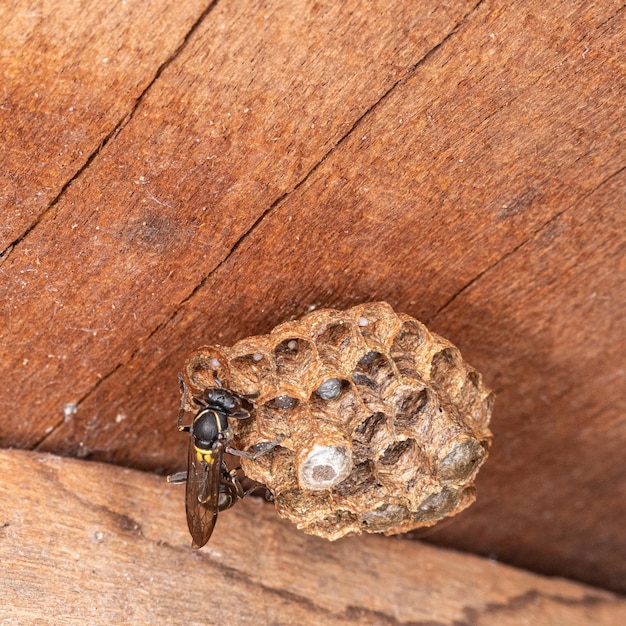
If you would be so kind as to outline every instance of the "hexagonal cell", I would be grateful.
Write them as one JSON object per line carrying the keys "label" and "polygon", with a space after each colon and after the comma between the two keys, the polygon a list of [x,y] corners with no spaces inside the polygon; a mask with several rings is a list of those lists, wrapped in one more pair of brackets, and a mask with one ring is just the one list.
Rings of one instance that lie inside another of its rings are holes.
{"label": "hexagonal cell", "polygon": [[312,491],[323,491],[331,489],[347,478],[352,470],[353,466],[351,449],[344,445],[324,445],[316,443],[297,459],[298,484],[304,489]]}
{"label": "hexagonal cell", "polygon": [[344,425],[348,428],[353,424],[359,423],[363,419],[364,408],[357,394],[354,385],[349,381],[338,379],[330,379],[338,384],[328,385],[329,379],[326,379],[311,395],[309,399],[309,405],[313,418],[318,420],[323,419],[340,427]]}
{"label": "hexagonal cell", "polygon": [[326,513],[332,506],[332,496],[330,491],[309,492],[296,488],[295,489],[282,491],[277,490],[274,492],[276,507],[280,515],[293,519],[300,519],[305,523],[312,520],[322,520],[326,517]]}
{"label": "hexagonal cell", "polygon": [[381,412],[377,412],[370,415],[355,428],[352,435],[352,442],[353,452],[356,462],[369,459],[377,459],[383,452],[393,441],[393,432],[390,426],[390,418]]}
{"label": "hexagonal cell", "polygon": [[424,418],[418,421],[413,430],[414,436],[422,445],[434,462],[450,442],[472,434],[459,413],[455,404],[450,402],[448,397],[432,388],[429,391],[429,410],[424,412]]}
{"label": "hexagonal cell", "polygon": [[193,391],[203,391],[208,387],[218,385],[217,380],[222,381],[229,376],[229,369],[228,360],[226,354],[217,347],[206,347],[198,350],[191,355],[186,364],[185,371],[189,383]]}
{"label": "hexagonal cell", "polygon": [[472,423],[489,437],[488,425],[493,411],[495,400],[495,394],[492,392],[483,397],[479,407],[478,407],[471,412],[469,416],[472,421]]}
{"label": "hexagonal cell", "polygon": [[436,407],[432,393],[428,388],[415,385],[399,387],[393,398],[395,413],[394,427],[396,432],[405,434],[414,435],[419,433],[423,436],[425,421],[430,419],[430,416]]}
{"label": "hexagonal cell", "polygon": [[480,393],[481,387],[481,376],[478,372],[471,368],[466,368],[467,374],[465,387],[471,386],[472,394]]}
{"label": "hexagonal cell", "polygon": [[358,516],[354,512],[344,509],[335,509],[330,511],[328,516],[314,521],[308,524],[302,524],[299,528],[310,534],[321,536],[333,541],[342,537],[348,534],[354,534],[360,532]]}
{"label": "hexagonal cell", "polygon": [[383,485],[399,493],[406,492],[406,485],[419,474],[425,474],[428,470],[428,460],[413,438],[396,441],[387,447],[374,465],[374,474]]}
{"label": "hexagonal cell", "polygon": [[402,523],[411,517],[407,507],[397,504],[387,503],[373,510],[364,512],[359,515],[359,519],[362,526],[369,532],[384,532]]}
{"label": "hexagonal cell", "polygon": [[276,365],[276,374],[279,379],[284,379],[291,382],[302,381],[302,379],[310,375],[311,371],[317,363],[317,352],[312,343],[306,339],[295,337],[291,337],[281,341],[274,347],[273,352]]}
{"label": "hexagonal cell", "polygon": [[272,484],[272,490],[275,493],[298,489],[298,485],[295,471],[296,461],[296,457],[295,453],[282,445],[278,445],[272,451],[259,457],[254,462],[244,458],[238,458],[237,461],[243,467],[247,477],[262,484]]}
{"label": "hexagonal cell", "polygon": [[339,370],[343,361],[343,356],[349,349],[354,336],[354,330],[352,325],[343,322],[329,325],[317,336],[315,341],[320,357],[324,363]]}
{"label": "hexagonal cell", "polygon": [[420,522],[429,522],[438,520],[450,514],[458,505],[461,499],[461,490],[448,487],[444,487],[438,492],[428,495],[420,504],[418,509],[413,512],[413,520]]}
{"label": "hexagonal cell", "polygon": [[389,305],[385,303],[374,303],[357,307],[353,310],[358,313],[357,322],[360,333],[374,351],[383,347],[386,349],[391,345],[394,337],[398,331],[400,324],[399,320]]}
{"label": "hexagonal cell", "polygon": [[234,377],[236,371],[238,383],[241,388],[243,393],[252,393],[257,392],[266,381],[273,378],[275,369],[275,365],[269,355],[257,352],[256,353],[244,355],[231,359],[230,364],[231,371]]}
{"label": "hexagonal cell", "polygon": [[472,396],[464,396],[464,401],[460,408],[465,420],[466,424],[476,431],[477,434],[485,430],[489,421],[493,408],[495,397],[493,393],[487,394],[482,388]]}
{"label": "hexagonal cell", "polygon": [[257,404],[256,409],[257,420],[259,427],[264,433],[278,435],[291,433],[291,422],[300,411],[300,404],[298,400],[285,396],[279,396],[278,398],[274,398],[262,404]]}
{"label": "hexagonal cell", "polygon": [[438,389],[443,390],[452,400],[457,400],[461,397],[466,375],[462,360],[459,351],[455,348],[451,347],[447,347],[435,354],[432,358],[430,376],[431,383],[436,385]]}
{"label": "hexagonal cell", "polygon": [[345,498],[350,497],[355,497],[367,494],[378,486],[380,486],[373,474],[370,461],[366,461],[361,463],[355,464],[350,474],[346,479],[336,486],[335,491],[336,494]]}
{"label": "hexagonal cell", "polygon": [[479,409],[485,394],[481,376],[475,370],[466,367],[466,375],[458,399],[458,407],[461,412],[468,415]]}
{"label": "hexagonal cell", "polygon": [[390,355],[402,376],[406,376],[415,379],[420,380],[424,371],[427,357],[427,353],[426,349],[430,340],[430,335],[424,326],[415,320],[406,320],[403,323],[390,348]]}
{"label": "hexagonal cell", "polygon": [[464,482],[470,478],[480,465],[485,455],[485,449],[479,442],[472,438],[468,438],[454,443],[445,457],[439,463],[438,467],[440,479],[444,484]]}
{"label": "hexagonal cell", "polygon": [[374,408],[380,403],[389,390],[392,384],[396,382],[396,374],[388,357],[382,353],[371,351],[361,357],[356,366],[352,375],[352,380],[357,387],[360,396],[365,405]]}

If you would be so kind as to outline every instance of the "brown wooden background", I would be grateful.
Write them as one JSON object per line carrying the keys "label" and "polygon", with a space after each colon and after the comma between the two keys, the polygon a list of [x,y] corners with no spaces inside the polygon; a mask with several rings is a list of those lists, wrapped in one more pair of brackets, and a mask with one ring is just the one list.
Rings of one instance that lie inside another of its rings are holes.
{"label": "brown wooden background", "polygon": [[626,590],[624,364],[625,96],[625,7],[619,2],[512,3],[500,1],[318,2],[149,1],[114,4],[20,0],[0,5],[0,199],[0,334],[0,444],[99,460],[162,473],[183,467],[186,443],[174,427],[179,400],[176,375],[189,352],[203,343],[229,343],[317,307],[344,307],[381,298],[453,341],[497,393],[492,455],[478,478],[478,502],[428,540],[545,573],[562,575],[614,590]]}
{"label": "brown wooden background", "polygon": [[559,578],[551,579],[486,559],[412,541],[397,541],[373,535],[345,539],[334,543],[304,534],[259,499],[250,497],[222,516],[208,545],[200,551],[191,550],[181,492],[156,475],[105,464],[17,450],[0,450],[0,472],[12,482],[0,482],[0,618],[8,624],[100,624],[150,624],[203,626],[207,624],[293,626],[517,626],[521,624],[571,626],[614,626],[626,623],[626,599],[602,590]]}

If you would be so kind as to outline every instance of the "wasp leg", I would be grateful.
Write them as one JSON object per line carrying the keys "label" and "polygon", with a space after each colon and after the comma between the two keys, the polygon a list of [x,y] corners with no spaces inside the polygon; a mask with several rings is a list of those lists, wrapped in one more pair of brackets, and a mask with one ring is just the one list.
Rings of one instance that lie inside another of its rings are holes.
{"label": "wasp leg", "polygon": [[274,440],[270,442],[261,442],[253,446],[247,451],[243,451],[228,447],[226,448],[226,452],[232,455],[242,457],[251,460],[255,460],[271,451],[285,439],[285,435],[281,434]]}
{"label": "wasp leg", "polygon": [[188,471],[182,471],[172,474],[173,475],[168,475],[166,479],[168,483],[175,484],[181,484],[187,481]]}
{"label": "wasp leg", "polygon": [[274,502],[274,496],[272,492],[264,484],[260,483],[256,483],[256,484],[248,488],[244,493],[242,497],[246,497],[251,494],[257,490],[262,488],[265,489],[264,499],[269,502]]}
{"label": "wasp leg", "polygon": [[273,493],[264,484],[244,476],[247,482],[254,483],[244,490],[241,482],[237,475],[237,473],[243,469],[239,466],[229,471],[228,471],[225,462],[224,464],[222,481],[222,485],[228,484],[229,488],[234,488],[236,491],[237,499],[243,499],[257,490],[262,488],[265,490],[264,499],[269,502],[273,502],[274,498]]}
{"label": "wasp leg", "polygon": [[239,466],[233,469],[229,470],[225,462],[223,462],[222,475],[222,483],[232,485],[234,488],[238,499],[242,499],[245,495],[242,485],[237,475],[238,472],[241,471],[241,467]]}
{"label": "wasp leg", "polygon": [[185,403],[187,396],[188,389],[183,377],[183,375],[180,371],[178,375],[179,381],[179,389],[181,396],[181,401],[178,415],[177,424],[179,432],[190,432],[191,425],[185,427],[182,423],[185,411]]}
{"label": "wasp leg", "polygon": [[220,511],[226,510],[234,505],[237,501],[245,496],[242,486],[236,475],[237,469],[230,470],[229,472],[225,464],[223,464],[222,471],[222,477],[220,481],[220,491],[218,503],[218,507]]}

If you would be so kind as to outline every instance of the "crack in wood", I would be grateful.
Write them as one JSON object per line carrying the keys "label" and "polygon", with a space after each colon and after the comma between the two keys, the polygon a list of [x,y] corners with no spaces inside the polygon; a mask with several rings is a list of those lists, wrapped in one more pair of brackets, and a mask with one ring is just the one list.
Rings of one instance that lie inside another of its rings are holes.
{"label": "crack in wood", "polygon": [[[182,309],[229,260],[247,239],[259,226],[284,200],[303,186],[321,167],[352,135],[363,122],[382,103],[386,100],[398,86],[407,82],[424,63],[438,50],[442,48],[463,26],[485,1],[480,0],[463,15],[446,36],[429,50],[417,61],[409,67],[404,76],[396,81],[372,104],[358,117],[350,127],[291,189],[281,195],[242,233],[222,259],[205,277],[200,280],[187,296],[183,298],[170,315],[156,326],[138,344],[125,361],[119,363],[106,374],[99,378],[96,382],[76,403],[78,407],[104,382],[134,358],[149,340],[176,317]],[[214,7],[218,0],[209,4],[191,28],[176,51],[158,68],[153,78],[138,98],[131,110],[107,137],[74,177],[64,185],[63,189],[40,218],[19,238],[19,242],[40,222],[43,217],[59,200],[66,189],[91,163],[100,151],[132,118],[139,105],[166,67],[172,63],[185,46],[202,21]],[[36,450],[65,422],[62,420],[40,439],[31,449]]]}
{"label": "crack in wood", "polygon": [[480,6],[484,0],[479,0],[476,5],[463,16],[445,37],[422,56],[419,60],[409,67],[404,77],[397,80],[372,104],[356,119],[350,127],[328,150],[292,188],[284,193],[275,200],[236,241],[224,257],[196,286],[187,297],[182,300],[177,308],[168,319],[154,329],[146,339],[146,341],[174,318],[178,310],[194,297],[195,295],[220,268],[225,265],[242,244],[270,214],[272,214],[281,203],[292,194],[300,189],[343,144],[348,140],[362,123],[380,104],[384,102],[399,85],[404,83],[411,78],[419,67],[449,40],[452,36],[456,34],[467,20]]}
{"label": "crack in wood", "polygon": [[473,608],[466,608],[464,612],[468,620],[458,624],[465,626],[471,626],[479,623],[481,618],[488,614],[495,614],[509,612],[516,614],[522,614],[527,607],[543,602],[548,602],[571,607],[595,607],[603,605],[614,605],[619,599],[605,597],[588,593],[579,598],[570,598],[557,594],[546,593],[536,589],[530,589],[522,594],[509,598],[506,602],[494,603],[487,603],[483,612]]}
{"label": "crack in wood", "polygon": [[[454,26],[446,36],[429,50],[405,72],[405,76],[396,81],[373,103],[357,118],[351,126],[292,188],[277,198],[253,223],[247,230],[243,232],[223,258],[191,291],[179,304],[166,319],[160,323],[142,340],[125,361],[119,363],[106,374],[99,378],[96,382],[76,403],[78,407],[107,380],[135,357],[146,343],[172,321],[179,312],[232,257],[245,241],[259,226],[263,221],[277,209],[285,199],[304,185],[321,167],[353,134],[364,121],[402,84],[408,81],[415,73],[436,51],[440,49],[458,32],[471,16],[480,7],[484,0],[479,0]],[[113,137],[117,135],[131,120],[142,101],[163,72],[176,58],[186,46],[189,40],[206,16],[214,7],[217,2],[211,2],[205,9],[185,36],[180,46],[161,65],[150,82],[136,100],[132,108],[107,136],[79,170],[63,187],[61,191],[48,207],[20,238],[10,245],[9,249],[22,240],[34,228],[62,197],[69,185],[83,173]],[[33,445],[32,450],[38,450],[66,421],[60,420],[52,429]]]}
{"label": "crack in wood", "polygon": [[292,188],[284,193],[275,200],[236,241],[224,257],[196,286],[187,297],[182,300],[177,308],[168,319],[154,329],[146,339],[146,341],[175,317],[179,309],[195,296],[211,277],[217,273],[228,261],[244,242],[271,213],[289,196],[300,189],[343,144],[347,141],[362,123],[380,104],[384,102],[399,85],[404,83],[411,78],[419,67],[449,40],[453,36],[457,33],[470,16],[480,7],[484,0],[479,0],[457,23],[445,37],[422,56],[419,60],[409,67],[404,77],[397,80],[372,104],[356,119],[350,127],[328,150]]}
{"label": "crack in wood", "polygon": [[83,175],[103,149],[115,138],[134,116],[139,106],[163,72],[179,55],[187,45],[189,41],[200,25],[216,4],[218,0],[212,0],[204,9],[185,35],[181,43],[166,60],[161,63],[148,83],[136,99],[130,110],[121,117],[110,132],[104,136],[93,151],[88,155],[84,163],[76,171],[61,187],[59,192],[49,204],[23,232],[5,247],[5,249],[0,251],[0,261],[4,262],[9,258],[12,250],[24,240],[46,217],[61,200],[70,186]]}
{"label": "crack in wood", "polygon": [[[422,626],[418,622],[402,622],[390,614],[368,608],[349,605],[341,612],[336,612],[322,606],[312,599],[285,589],[279,589],[267,585],[243,571],[226,564],[210,559],[211,563],[238,586],[250,586],[260,589],[269,595],[273,595],[283,601],[294,603],[318,615],[323,615],[336,620],[365,625],[370,624],[396,626]],[[201,557],[206,554],[201,552]]]}
{"label": "crack in wood", "polygon": [[[114,367],[105,375],[101,377],[94,383],[92,387],[85,392],[75,403],[76,407],[76,411],[80,408],[81,404],[94,392],[98,389],[101,384],[120,369],[127,363],[131,361],[134,356],[140,351],[141,347],[140,345],[136,350],[134,350],[126,361],[119,363]],[[65,417],[61,419],[44,434],[30,449],[35,451],[39,450],[44,443],[49,438],[67,421]],[[88,456],[88,452],[83,456]],[[142,344],[146,342],[147,338]]]}
{"label": "crack in wood", "polygon": [[602,22],[597,26],[596,30],[598,30],[603,27],[614,19],[618,17],[626,8],[626,4],[624,4],[612,15]]}
{"label": "crack in wood", "polygon": [[626,169],[626,165],[620,168],[606,177],[593,188],[585,194],[577,199],[575,203],[560,211],[530,232],[528,236],[508,252],[504,254],[493,263],[481,271],[460,288],[424,322],[429,325],[459,297],[480,279],[533,240],[543,231],[547,229],[550,225],[566,213],[574,209],[598,191]]}

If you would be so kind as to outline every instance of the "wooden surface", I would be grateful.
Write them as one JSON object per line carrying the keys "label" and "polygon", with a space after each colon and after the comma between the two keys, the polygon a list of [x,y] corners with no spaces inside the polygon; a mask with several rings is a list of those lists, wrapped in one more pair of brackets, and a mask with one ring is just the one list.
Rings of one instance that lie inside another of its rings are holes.
{"label": "wooden surface", "polygon": [[192,550],[184,520],[183,487],[171,485],[154,475],[101,464],[19,451],[0,452],[0,470],[13,481],[0,484],[0,619],[20,624],[44,623],[137,624],[356,624],[360,625],[425,624],[601,624],[612,625],[626,621],[626,601],[604,591],[563,580],[545,578],[487,560],[403,540],[367,536],[330,542],[304,535],[274,513],[272,505],[250,498],[221,515],[211,543],[199,552]]}
{"label": "wooden surface", "polygon": [[[4,242],[0,268],[1,444],[91,458],[159,472],[183,467],[186,442],[174,428],[179,397],[176,376],[189,352],[204,343],[229,343],[318,306],[346,307],[363,301],[384,299],[454,342],[497,394],[492,455],[478,478],[478,503],[429,539],[538,571],[572,577],[612,589],[626,590],[623,351],[625,190],[623,106],[626,85],[624,59],[625,10],[620,3],[459,2],[381,3],[346,2],[236,3],[224,0],[213,4],[158,2],[117,6],[101,18],[95,2],[65,4],[63,9],[17,1],[3,21],[3,103],[0,122]],[[103,25],[95,30],[84,22],[85,15]]]}
{"label": "wooden surface", "polygon": [[150,0],[142,2],[119,2],[113,7],[96,2],[41,0],[20,0],[0,3],[2,42],[0,49],[0,82],[2,89],[0,112],[0,207],[5,218],[0,228],[0,251],[20,241],[59,198],[69,182],[93,160],[102,144],[124,125],[127,117],[161,70],[175,54],[194,25],[203,15],[206,5],[202,0],[189,0],[172,12],[169,0]]}

